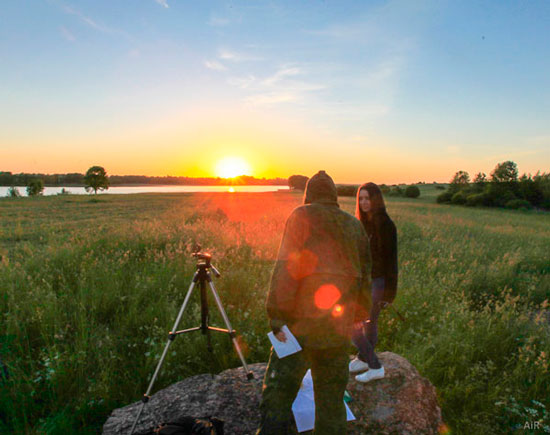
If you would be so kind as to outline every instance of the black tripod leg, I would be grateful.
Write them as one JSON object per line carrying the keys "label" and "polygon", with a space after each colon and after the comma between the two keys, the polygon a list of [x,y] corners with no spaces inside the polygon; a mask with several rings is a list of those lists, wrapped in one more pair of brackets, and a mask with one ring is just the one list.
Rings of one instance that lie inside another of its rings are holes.
{"label": "black tripod leg", "polygon": [[209,312],[205,281],[204,278],[199,278],[199,283],[201,294],[201,327],[202,333],[207,336],[207,348],[210,353],[214,352],[213,351],[211,340],[211,334],[209,328]]}
{"label": "black tripod leg", "polygon": [[159,372],[167,353],[169,347],[173,340],[175,339],[176,335],[172,334],[176,331],[184,311],[188,303],[194,287],[196,280],[195,278],[197,274],[196,272],[194,277],[177,317],[172,329],[170,332],[169,338],[165,346],[164,350],[158,363],[152,378],[147,389],[147,390],[142,399],[142,404],[141,404],[137,415],[130,432],[130,435],[132,435],[134,431],[140,416],[152,390],[153,385],[157,377]]}
{"label": "black tripod leg", "polygon": [[208,282],[213,295],[219,310],[221,314],[227,328],[230,333],[231,339],[245,371],[248,379],[253,379],[253,373],[249,369],[243,354],[241,350],[236,337],[234,333],[228,317],[224,309],[218,294],[215,288],[214,284],[210,278]]}

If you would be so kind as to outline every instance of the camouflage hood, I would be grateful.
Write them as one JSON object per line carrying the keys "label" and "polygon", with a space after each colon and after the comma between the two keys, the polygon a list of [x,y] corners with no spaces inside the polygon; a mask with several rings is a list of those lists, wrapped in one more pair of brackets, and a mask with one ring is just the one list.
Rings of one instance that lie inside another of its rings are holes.
{"label": "camouflage hood", "polygon": [[331,177],[323,170],[322,170],[310,178],[307,183],[304,195],[304,204],[319,203],[324,203],[338,205],[337,198],[337,189]]}

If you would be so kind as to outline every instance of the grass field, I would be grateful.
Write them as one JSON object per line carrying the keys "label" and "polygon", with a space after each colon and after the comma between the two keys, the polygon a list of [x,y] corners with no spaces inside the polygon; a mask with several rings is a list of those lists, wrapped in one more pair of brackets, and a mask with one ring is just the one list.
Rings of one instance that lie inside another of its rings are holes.
{"label": "grass field", "polygon": [[[154,194],[38,197],[0,200],[0,356],[10,375],[0,381],[0,433],[97,433],[112,409],[136,400],[143,394],[194,272],[194,261],[189,254],[196,241],[213,254],[215,264],[223,274],[216,286],[250,362],[266,361],[269,350],[264,302],[273,263],[287,215],[301,202],[301,194],[279,193]],[[400,275],[398,295],[394,305],[407,319],[403,323],[390,311],[383,311],[380,321],[380,343],[376,349],[393,351],[407,357],[437,388],[448,432],[460,434],[503,433],[537,420],[550,431],[550,304],[550,214],[460,207],[434,204],[438,191],[428,184],[419,199],[388,198],[388,210],[398,227]],[[214,337],[214,354],[208,354],[203,335],[188,335],[176,339],[155,387],[155,391],[189,375],[223,370],[240,364],[226,336]],[[196,298],[184,317],[182,327],[198,325],[199,308]],[[353,212],[354,198],[342,198],[342,209]],[[212,323],[223,325],[212,306]]]}

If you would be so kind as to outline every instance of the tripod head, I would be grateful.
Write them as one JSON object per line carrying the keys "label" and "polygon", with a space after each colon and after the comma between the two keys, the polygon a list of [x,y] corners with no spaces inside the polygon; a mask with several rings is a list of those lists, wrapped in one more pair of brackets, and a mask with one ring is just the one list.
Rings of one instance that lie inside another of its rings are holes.
{"label": "tripod head", "polygon": [[216,277],[220,277],[221,275],[219,271],[211,264],[212,255],[208,253],[204,253],[200,252],[202,247],[198,244],[196,244],[194,250],[196,251],[192,253],[192,256],[198,259],[197,264],[197,268],[210,269],[212,270]]}

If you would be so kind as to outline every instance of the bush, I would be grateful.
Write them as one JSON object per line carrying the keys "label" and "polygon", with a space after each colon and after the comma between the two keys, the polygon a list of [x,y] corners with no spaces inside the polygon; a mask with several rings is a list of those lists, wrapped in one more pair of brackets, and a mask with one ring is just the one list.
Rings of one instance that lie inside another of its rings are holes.
{"label": "bush", "polygon": [[420,190],[417,186],[413,185],[409,185],[411,186],[407,186],[404,193],[406,197],[412,198],[416,198],[420,196]]}
{"label": "bush", "polygon": [[531,209],[532,205],[526,200],[520,199],[513,199],[507,202],[506,201],[505,207],[511,209]]}
{"label": "bush", "polygon": [[44,184],[43,180],[39,179],[33,179],[29,181],[29,182],[26,189],[28,197],[29,196],[31,196],[42,195],[44,188]]}
{"label": "bush", "polygon": [[543,193],[538,184],[531,177],[524,174],[519,181],[519,194],[520,198],[528,201],[531,205],[536,206],[540,204],[543,199]]}
{"label": "bush", "polygon": [[383,184],[379,186],[382,193],[384,194],[388,194],[390,191],[391,190],[390,187],[385,184]]}
{"label": "bush", "polygon": [[455,193],[454,193],[451,199],[451,203],[457,205],[464,205],[466,202],[466,193],[462,191],[460,191]]}
{"label": "bush", "polygon": [[7,195],[8,197],[15,198],[20,197],[21,195],[19,191],[16,186],[12,186],[8,188]]}
{"label": "bush", "polygon": [[389,195],[392,196],[403,196],[403,189],[402,189],[397,185],[390,190]]}
{"label": "bush", "polygon": [[441,185],[435,185],[435,189],[440,190],[445,190],[445,186]]}
{"label": "bush", "polygon": [[514,186],[510,183],[500,183],[490,182],[487,186],[485,192],[491,203],[491,205],[499,207],[504,207],[508,202],[517,198],[513,191]]}
{"label": "bush", "polygon": [[451,201],[453,194],[451,191],[446,191],[437,196],[436,201],[438,203],[447,203],[451,202]]}
{"label": "bush", "polygon": [[338,196],[351,197],[355,197],[357,193],[358,186],[356,185],[340,185],[336,186]]}
{"label": "bush", "polygon": [[488,206],[491,204],[487,195],[483,193],[478,193],[476,194],[471,194],[466,197],[466,201],[465,205],[468,206]]}

